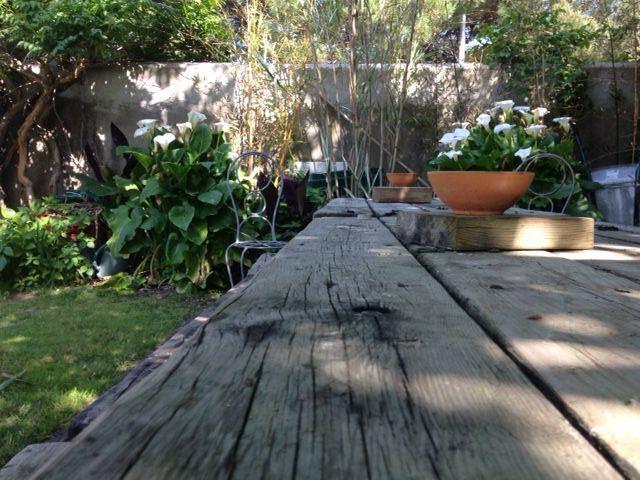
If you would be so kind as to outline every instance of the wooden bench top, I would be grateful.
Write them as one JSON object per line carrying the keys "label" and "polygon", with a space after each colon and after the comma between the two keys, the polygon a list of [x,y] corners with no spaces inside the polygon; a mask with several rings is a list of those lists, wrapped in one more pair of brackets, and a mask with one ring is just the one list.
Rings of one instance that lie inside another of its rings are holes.
{"label": "wooden bench top", "polygon": [[[172,356],[168,362],[126,393],[63,451],[54,456],[33,478],[47,479],[299,478],[304,479],[458,479],[541,478],[602,479],[638,476],[640,445],[639,404],[635,399],[640,390],[640,281],[632,269],[608,269],[607,258],[589,259],[539,252],[501,254],[417,253],[415,258],[392,234],[392,211],[376,212],[368,203],[341,201],[342,205],[331,204],[239,293],[223,304],[195,338]],[[632,263],[640,254],[635,246],[617,238],[600,251],[615,256],[611,263]]]}

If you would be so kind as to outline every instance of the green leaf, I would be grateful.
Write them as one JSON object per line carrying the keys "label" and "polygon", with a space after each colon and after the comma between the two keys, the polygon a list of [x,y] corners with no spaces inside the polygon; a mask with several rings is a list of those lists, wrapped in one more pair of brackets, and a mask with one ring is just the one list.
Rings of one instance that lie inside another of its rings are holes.
{"label": "green leaf", "polygon": [[140,195],[140,200],[144,201],[145,200],[150,197],[161,193],[162,189],[157,179],[152,177],[147,180],[145,185]]}
{"label": "green leaf", "polygon": [[211,145],[212,139],[213,138],[212,133],[210,129],[207,125],[200,123],[193,132],[189,141],[189,152],[193,157],[194,159],[198,157],[207,150],[208,150]]}
{"label": "green leaf", "polygon": [[118,190],[115,185],[104,182],[100,182],[92,177],[82,174],[76,174],[75,177],[79,179],[83,187],[90,192],[98,196],[109,196],[117,194]]}
{"label": "green leaf", "polygon": [[8,261],[4,255],[0,255],[0,272],[7,266],[8,262]]}
{"label": "green leaf", "polygon": [[208,235],[208,226],[206,220],[194,220],[191,224],[185,234],[185,237],[195,244],[200,245],[205,241]]}
{"label": "green leaf", "polygon": [[170,265],[177,265],[183,263],[184,259],[184,254],[189,248],[187,243],[183,241],[175,232],[172,232],[167,238],[165,246],[165,256]]}
{"label": "green leaf", "polygon": [[146,171],[148,171],[150,166],[153,162],[153,157],[150,156],[147,149],[136,147],[122,146],[116,147],[116,153],[120,155],[127,153],[131,154],[135,157],[139,164],[141,164]]}
{"label": "green leaf", "polygon": [[156,208],[150,208],[146,210],[148,216],[143,222],[140,227],[145,230],[162,229],[166,221],[165,215]]}
{"label": "green leaf", "polygon": [[16,211],[10,208],[4,206],[0,206],[0,213],[3,218],[8,219],[12,218],[16,215]]}
{"label": "green leaf", "polygon": [[174,225],[182,230],[187,230],[195,214],[195,207],[185,203],[180,206],[175,206],[171,208],[168,215],[169,219]]}
{"label": "green leaf", "polygon": [[219,204],[223,197],[223,195],[218,189],[214,188],[215,189],[210,190],[199,195],[197,198],[204,203],[215,205]]}
{"label": "green leaf", "polygon": [[137,229],[142,222],[142,213],[140,209],[136,207],[132,209],[126,205],[122,205],[108,213],[108,223],[113,233],[108,242],[109,247],[113,256],[119,256],[127,241],[131,240],[135,235]]}

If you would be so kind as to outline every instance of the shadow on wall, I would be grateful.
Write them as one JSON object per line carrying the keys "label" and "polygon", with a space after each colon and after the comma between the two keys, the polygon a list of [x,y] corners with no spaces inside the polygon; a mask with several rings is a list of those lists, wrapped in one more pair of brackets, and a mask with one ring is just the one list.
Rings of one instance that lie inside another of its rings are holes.
{"label": "shadow on wall", "polygon": [[[87,72],[81,82],[59,96],[47,123],[30,143],[30,163],[26,173],[34,183],[34,191],[37,196],[60,193],[79,184],[70,175],[75,171],[90,172],[83,149],[87,144],[100,161],[120,172],[124,161],[116,157],[110,131],[110,122],[115,123],[135,146],[143,146],[144,142],[133,137],[137,121],[144,118],[159,118],[165,110],[170,124],[184,121],[188,112],[194,109],[205,113],[211,121],[233,121],[236,96],[237,65],[228,63],[144,63],[93,68]],[[432,150],[442,129],[448,129],[453,121],[471,118],[501,96],[498,74],[485,66],[476,64],[450,65],[419,64],[409,91],[400,158],[418,172],[422,172],[425,159]],[[317,112],[327,112],[326,108],[315,109],[312,105],[302,128],[304,141],[296,149],[295,154],[302,160],[323,160]],[[350,104],[348,91],[347,68],[337,66],[335,82],[332,75],[325,76],[325,86],[328,97],[338,109],[348,109]],[[351,147],[349,123],[335,113],[331,119],[331,151],[335,159],[342,160]],[[6,202],[11,206],[27,201],[16,181],[14,168],[8,168],[0,180],[7,195]],[[379,146],[373,141],[369,153],[372,165],[377,165],[381,155]],[[58,128],[57,138],[51,138],[47,131]],[[382,101],[386,96],[379,86],[376,91]],[[380,138],[378,127],[374,136]]]}

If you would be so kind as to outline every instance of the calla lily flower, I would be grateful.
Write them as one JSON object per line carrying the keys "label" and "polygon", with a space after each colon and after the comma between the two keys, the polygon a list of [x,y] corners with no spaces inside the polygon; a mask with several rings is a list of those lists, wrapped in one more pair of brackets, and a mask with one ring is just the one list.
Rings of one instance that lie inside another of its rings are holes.
{"label": "calla lily flower", "polygon": [[451,159],[456,160],[458,156],[462,155],[462,151],[456,150],[450,150],[452,151],[443,152],[444,155]]}
{"label": "calla lily flower", "polygon": [[456,138],[460,141],[464,141],[470,136],[470,132],[468,129],[464,128],[456,128],[453,133],[454,137]]}
{"label": "calla lily flower", "polygon": [[511,100],[506,100],[502,101],[499,101],[495,103],[495,108],[499,108],[500,109],[506,113],[511,111],[515,103]]}
{"label": "calla lily flower", "polygon": [[160,147],[164,151],[166,151],[170,143],[177,139],[176,138],[172,133],[165,133],[165,134],[154,137],[154,143]]}
{"label": "calla lily flower", "polygon": [[459,128],[466,129],[469,127],[470,123],[468,122],[457,122],[453,123],[453,126]]}
{"label": "calla lily flower", "polygon": [[150,132],[153,132],[159,120],[153,119],[143,119],[137,122],[138,127],[134,133],[134,139],[139,137],[144,136]]}
{"label": "calla lily flower", "polygon": [[572,117],[557,117],[553,119],[553,122],[558,123],[565,132],[569,132],[571,128],[571,125]]}
{"label": "calla lily flower", "polygon": [[530,112],[532,112],[534,116],[534,121],[536,121],[536,122],[540,120],[548,113],[548,109],[543,107],[539,107],[534,109]]}
{"label": "calla lily flower", "polygon": [[212,128],[214,133],[218,133],[225,132],[229,131],[231,129],[231,125],[225,122],[217,122],[213,124]]}
{"label": "calla lily flower", "polygon": [[528,106],[515,106],[514,105],[513,110],[521,113],[527,113],[532,109]]}
{"label": "calla lily flower", "polygon": [[538,137],[542,135],[546,129],[547,127],[544,125],[531,125],[525,128],[525,132],[529,135],[534,137]]}
{"label": "calla lily flower", "polygon": [[179,136],[186,141],[189,137],[192,130],[192,126],[190,122],[183,122],[185,123],[180,123],[176,124],[177,129],[178,127]]}
{"label": "calla lily flower", "polygon": [[476,118],[476,122],[483,127],[488,130],[489,128],[489,124],[491,120],[491,116],[487,114],[481,114]]}
{"label": "calla lily flower", "polygon": [[448,145],[455,148],[456,145],[459,140],[458,136],[457,138],[454,133],[448,132],[450,133],[446,133],[439,139],[439,143],[446,145]]}
{"label": "calla lily flower", "polygon": [[515,126],[510,124],[505,123],[501,123],[501,124],[496,125],[493,130],[495,134],[498,134],[503,132],[505,133],[509,133],[509,131]]}
{"label": "calla lily flower", "polygon": [[523,163],[530,155],[532,150],[531,146],[527,148],[519,149],[518,151],[514,153],[515,156],[520,158]]}
{"label": "calla lily flower", "polygon": [[195,111],[191,111],[188,115],[188,120],[191,124],[194,129],[197,125],[205,120],[206,120],[206,116],[203,114],[199,112]]}

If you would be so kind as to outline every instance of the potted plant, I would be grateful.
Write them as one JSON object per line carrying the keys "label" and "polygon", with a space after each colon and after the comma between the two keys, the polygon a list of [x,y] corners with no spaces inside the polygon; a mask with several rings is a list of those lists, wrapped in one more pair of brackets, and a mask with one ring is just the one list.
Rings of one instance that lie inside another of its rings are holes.
{"label": "potted plant", "polygon": [[549,111],[543,107],[532,109],[526,106],[515,106],[512,100],[497,102],[492,109],[478,116],[475,125],[461,124],[451,132],[445,133],[439,141],[442,147],[437,156],[429,162],[428,178],[435,192],[445,204],[458,214],[477,215],[500,215],[526,193],[534,177],[532,172],[518,171],[518,167],[530,157],[539,153],[553,150],[565,154],[571,154],[573,140],[564,138],[569,131],[571,119],[567,117],[553,118],[559,128],[554,129],[544,124],[544,117]]}

